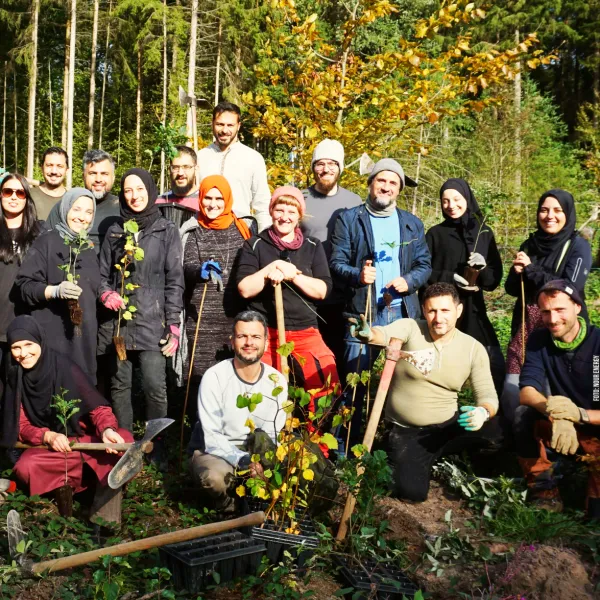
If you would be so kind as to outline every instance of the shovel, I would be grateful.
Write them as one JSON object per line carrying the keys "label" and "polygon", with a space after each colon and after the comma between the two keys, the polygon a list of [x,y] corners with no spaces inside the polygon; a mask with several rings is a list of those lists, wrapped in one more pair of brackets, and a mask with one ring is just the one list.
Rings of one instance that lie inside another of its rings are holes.
{"label": "shovel", "polygon": [[85,565],[106,555],[115,556],[123,556],[134,552],[199,538],[228,531],[236,528],[261,525],[265,519],[265,512],[257,512],[235,519],[213,523],[153,536],[149,538],[137,540],[69,556],[41,562],[35,563],[25,557],[18,545],[26,539],[21,524],[19,514],[12,509],[7,516],[7,525],[10,556],[18,562],[25,573],[33,573],[54,572],[66,569]]}
{"label": "shovel", "polygon": [[[276,313],[278,340],[278,345],[281,346],[286,343],[283,301],[282,288],[280,283],[274,286],[274,294]],[[287,357],[280,355],[281,366],[281,370],[285,378],[286,382],[289,382],[289,367]]]}

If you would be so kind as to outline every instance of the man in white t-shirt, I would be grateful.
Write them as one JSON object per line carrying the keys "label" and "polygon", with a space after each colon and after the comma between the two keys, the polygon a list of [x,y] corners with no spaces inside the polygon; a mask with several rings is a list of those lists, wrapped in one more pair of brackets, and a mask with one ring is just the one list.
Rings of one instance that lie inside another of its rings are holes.
{"label": "man in white t-shirt", "polygon": [[[264,431],[276,445],[279,431],[285,426],[286,416],[281,404],[287,399],[287,386],[282,374],[260,361],[267,347],[267,326],[263,316],[255,311],[244,311],[235,318],[232,339],[234,358],[223,361],[207,370],[202,379],[198,396],[198,420],[189,447],[193,480],[205,498],[211,500],[217,510],[228,512],[235,510],[234,497],[230,493],[236,470],[250,470],[251,477],[263,475],[260,463],[250,463],[250,453],[244,447],[251,431],[246,420],[251,419],[256,429]],[[262,399],[251,413],[248,408],[238,408],[237,401],[239,396],[251,397],[261,393]],[[284,388],[276,397],[272,394],[276,387]]]}

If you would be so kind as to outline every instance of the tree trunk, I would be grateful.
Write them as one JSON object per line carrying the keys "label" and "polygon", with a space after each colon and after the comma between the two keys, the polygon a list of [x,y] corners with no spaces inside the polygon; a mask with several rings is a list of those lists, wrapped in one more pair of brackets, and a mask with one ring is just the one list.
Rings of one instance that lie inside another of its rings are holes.
{"label": "tree trunk", "polygon": [[2,141],[2,166],[6,169],[6,125],[7,103],[7,77],[8,63],[6,60],[4,63],[4,75],[3,98],[3,118]]}
{"label": "tree trunk", "polygon": [[[188,88],[187,92],[190,97],[195,97],[195,82],[196,60],[197,36],[198,4],[198,0],[192,0],[191,17],[190,40],[188,80]],[[194,132],[193,123],[194,119],[193,114],[195,107],[191,105],[188,111],[186,125],[186,134],[188,139],[192,139],[194,149],[197,149],[197,139]]]}
{"label": "tree trunk", "polygon": [[[162,110],[162,122],[163,128],[166,127],[167,117],[167,104],[168,82],[167,37],[167,9],[166,0],[163,0],[163,87]],[[165,155],[164,148],[161,149],[160,178],[160,193],[163,194],[165,190]]]}
{"label": "tree trunk", "polygon": [[99,132],[98,147],[102,149],[103,133],[104,111],[107,73],[108,67],[108,57],[110,38],[110,19],[112,11],[112,0],[109,0],[109,12],[107,22],[105,51],[104,60],[103,77],[100,112],[99,127]]}
{"label": "tree trunk", "polygon": [[122,125],[122,113],[123,97],[122,93],[120,97],[119,110],[118,132],[118,136],[117,159],[117,167],[119,166],[120,162],[121,137]]}
{"label": "tree trunk", "polygon": [[142,54],[141,41],[138,46],[137,59],[137,75],[138,79],[137,86],[136,131],[136,166],[141,167],[141,125],[142,103],[141,87],[142,85]]}
{"label": "tree trunk", "polygon": [[94,122],[95,100],[95,92],[96,84],[95,80],[96,74],[96,60],[97,46],[98,30],[99,8],[99,0],[94,0],[94,8],[91,53],[90,76],[89,98],[88,119],[88,135],[87,148],[92,150],[94,137]]}
{"label": "tree trunk", "polygon": [[[521,60],[515,64],[516,69],[514,83],[514,103],[515,125],[515,137],[514,141],[515,147],[515,172],[514,177],[515,195],[519,200],[521,196],[522,179],[521,166],[522,155],[521,134],[521,99],[522,95],[521,66]],[[518,28],[515,32],[515,44],[517,47],[520,42],[520,33]]]}
{"label": "tree trunk", "polygon": [[[65,50],[65,57],[63,83],[63,102],[62,119],[61,142],[61,147],[66,149],[67,143],[67,131],[68,127],[67,123],[68,117],[69,95],[69,76],[70,54],[71,24],[70,12],[66,25]],[[69,156],[69,160],[73,159]]]}
{"label": "tree trunk", "polygon": [[[71,0],[71,25],[70,40],[69,63],[69,86],[67,121],[67,153],[70,160],[73,161],[73,131],[74,109],[74,84],[75,62],[75,53],[77,9],[77,0]],[[67,169],[66,186],[68,188],[72,187],[72,169]]]}
{"label": "tree trunk", "polygon": [[220,81],[221,58],[222,52],[222,21],[220,18],[219,22],[218,33],[217,52],[216,67],[215,90],[214,104],[215,106],[219,103]]}
{"label": "tree trunk", "polygon": [[54,145],[53,130],[53,104],[52,91],[51,68],[51,62],[49,59],[48,64],[48,87],[49,109],[50,133],[50,144],[53,148]]}
{"label": "tree trunk", "polygon": [[37,72],[38,25],[39,17],[40,0],[33,0],[32,9],[32,40],[31,61],[29,81],[28,120],[28,137],[27,154],[26,177],[32,179],[34,171],[35,133],[36,107]]}
{"label": "tree trunk", "polygon": [[13,90],[14,112],[14,169],[17,173],[19,171],[18,162],[18,113],[17,90],[16,66],[13,62]]}

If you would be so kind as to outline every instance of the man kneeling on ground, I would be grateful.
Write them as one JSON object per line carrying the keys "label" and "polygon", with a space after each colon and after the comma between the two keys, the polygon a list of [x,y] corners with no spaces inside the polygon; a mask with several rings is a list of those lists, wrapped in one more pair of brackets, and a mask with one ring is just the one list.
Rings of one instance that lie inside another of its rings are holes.
{"label": "man kneeling on ground", "polygon": [[555,280],[547,283],[540,289],[537,300],[545,328],[534,331],[527,342],[525,363],[520,376],[520,405],[516,411],[513,425],[518,456],[533,500],[541,508],[558,511],[563,508],[553,471],[553,465],[547,454],[547,446],[560,454],[573,455],[579,448],[592,459],[588,466],[587,513],[592,518],[600,518],[600,474],[597,461],[600,454],[600,403],[600,384],[598,379],[600,370],[600,330],[590,325],[579,315],[583,302],[577,290],[567,281]]}
{"label": "man kneeling on ground", "polygon": [[[387,399],[385,419],[391,424],[388,454],[393,469],[394,495],[403,499],[420,502],[426,501],[429,489],[432,465],[440,456],[458,453],[465,449],[480,448],[501,440],[502,435],[497,418],[490,420],[497,413],[498,401],[491,374],[488,356],[482,344],[455,327],[463,309],[455,286],[447,283],[437,283],[425,288],[422,309],[425,320],[400,319],[386,326],[369,328],[363,319],[356,337],[372,345],[388,345],[392,337],[402,341],[402,352],[393,375]],[[463,406],[458,411],[458,394],[469,378],[476,406]]]}
{"label": "man kneeling on ground", "polygon": [[[287,400],[287,386],[282,375],[272,367],[260,362],[267,347],[267,325],[262,315],[254,311],[246,311],[238,314],[234,321],[232,340],[234,358],[223,361],[208,369],[202,378],[198,396],[198,422],[195,427],[189,447],[193,479],[203,497],[214,505],[215,509],[232,513],[235,509],[233,489],[236,469],[240,471],[249,469],[251,477],[260,477],[264,473],[260,463],[251,463],[250,454],[246,446],[251,431],[246,422],[250,418],[256,426],[256,432],[263,431],[275,445],[280,431],[285,426],[286,416],[281,404]],[[252,413],[246,408],[237,408],[237,396],[250,396],[261,393],[263,399]],[[274,398],[273,389],[279,385],[284,390]]]}

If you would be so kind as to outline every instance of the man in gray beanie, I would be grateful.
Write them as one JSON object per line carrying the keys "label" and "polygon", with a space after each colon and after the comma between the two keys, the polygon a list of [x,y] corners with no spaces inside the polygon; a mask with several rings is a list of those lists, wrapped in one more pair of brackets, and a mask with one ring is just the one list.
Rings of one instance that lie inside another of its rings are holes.
{"label": "man in gray beanie", "polygon": [[[425,239],[423,222],[414,215],[397,207],[398,194],[407,186],[414,187],[417,183],[405,175],[402,166],[393,159],[385,158],[376,163],[368,179],[369,191],[365,204],[345,211],[337,219],[332,238],[331,273],[346,285],[345,316],[358,319],[361,314],[370,314],[371,325],[386,325],[400,318],[419,318],[421,313],[416,291],[426,283],[431,273],[431,258]],[[354,330],[348,325],[345,335],[345,349],[344,364],[337,367],[342,381],[348,373],[370,370],[379,352],[371,352],[353,336]],[[350,447],[361,441],[362,413],[365,386],[358,386],[354,400],[355,411],[351,424]]]}
{"label": "man in gray beanie", "polygon": [[[304,234],[319,239],[322,243],[329,260],[331,256],[331,239],[336,219],[345,210],[363,204],[360,196],[340,186],[338,182],[344,168],[344,146],[336,140],[324,139],[316,146],[313,152],[311,165],[315,183],[303,192],[306,202],[306,213],[301,222],[301,228]],[[343,316],[344,304],[344,284],[334,277],[332,291],[327,299],[318,304],[317,309],[319,316],[319,329],[326,344],[334,353],[337,364],[343,364],[344,348],[344,338],[346,323]]]}

